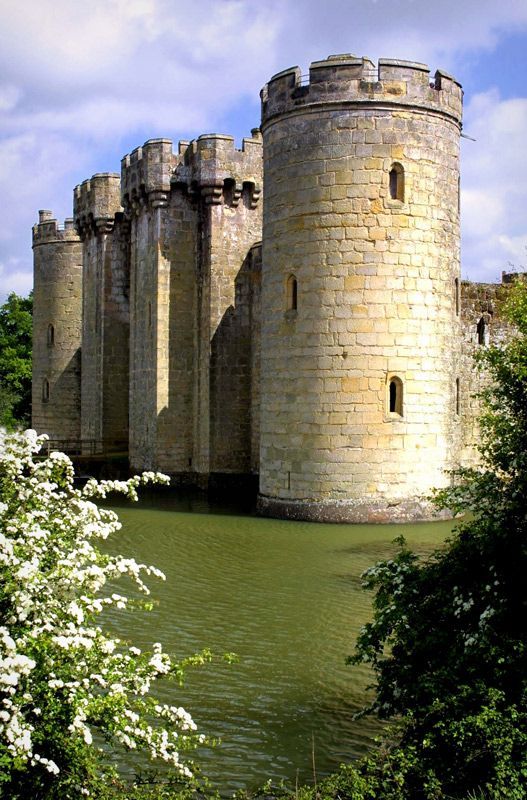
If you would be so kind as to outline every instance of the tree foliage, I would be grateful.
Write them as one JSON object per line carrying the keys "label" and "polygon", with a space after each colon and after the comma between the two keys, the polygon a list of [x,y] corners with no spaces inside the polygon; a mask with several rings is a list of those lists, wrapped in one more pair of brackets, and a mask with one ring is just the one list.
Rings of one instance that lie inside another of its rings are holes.
{"label": "tree foliage", "polygon": [[366,571],[364,585],[375,592],[373,621],[362,629],[352,662],[370,662],[376,676],[376,698],[370,710],[384,718],[400,718],[394,745],[387,746],[359,769],[381,792],[380,797],[414,800],[474,796],[519,800],[527,795],[527,422],[527,286],[519,281],[511,291],[506,310],[518,333],[505,347],[492,346],[479,351],[477,366],[487,372],[491,380],[481,394],[483,411],[480,422],[480,466],[454,471],[452,487],[435,493],[437,505],[465,515],[445,547],[423,562],[401,542],[397,556]]}
{"label": "tree foliage", "polygon": [[24,299],[11,292],[6,301],[0,308],[0,425],[10,429],[19,426],[25,427],[30,422],[31,410],[32,335],[32,295]]}

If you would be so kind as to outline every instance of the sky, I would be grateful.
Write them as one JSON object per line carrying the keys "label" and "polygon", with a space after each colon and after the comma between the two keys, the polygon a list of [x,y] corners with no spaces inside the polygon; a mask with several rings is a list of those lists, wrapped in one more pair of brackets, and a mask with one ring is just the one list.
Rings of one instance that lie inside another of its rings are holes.
{"label": "sky", "polygon": [[0,0],[0,302],[11,291],[26,295],[32,287],[31,227],[38,219],[38,209],[50,209],[60,221],[72,214],[72,188],[96,172],[119,172],[121,157],[149,138],[189,139],[211,132],[232,134],[239,144],[260,121],[259,90],[274,73],[298,64],[306,74],[310,62],[341,52],[373,58],[397,58],[427,63],[433,71],[442,68],[460,80],[465,91],[464,122],[461,159],[462,278],[498,282],[504,269],[527,267],[527,0],[227,0],[91,0],[83,5],[76,0]]}

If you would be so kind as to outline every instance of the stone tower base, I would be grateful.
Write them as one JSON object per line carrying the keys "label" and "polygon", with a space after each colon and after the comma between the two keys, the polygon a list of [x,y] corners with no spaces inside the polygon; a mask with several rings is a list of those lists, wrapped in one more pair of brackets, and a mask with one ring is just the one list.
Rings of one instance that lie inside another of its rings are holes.
{"label": "stone tower base", "polygon": [[379,501],[329,500],[323,501],[293,500],[283,500],[259,495],[257,502],[258,513],[264,516],[300,521],[342,523],[377,523],[407,523],[423,521],[434,521],[451,518],[447,511],[439,512],[432,504],[423,498],[415,498],[390,501]]}

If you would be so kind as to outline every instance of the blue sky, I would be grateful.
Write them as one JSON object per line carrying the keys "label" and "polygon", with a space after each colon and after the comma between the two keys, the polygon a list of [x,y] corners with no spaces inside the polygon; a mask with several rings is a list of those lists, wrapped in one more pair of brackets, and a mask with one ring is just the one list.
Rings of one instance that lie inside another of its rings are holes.
{"label": "blue sky", "polygon": [[0,301],[11,290],[26,294],[32,286],[31,228],[39,208],[51,209],[60,220],[71,215],[73,186],[96,172],[120,170],[120,157],[149,138],[163,136],[177,141],[212,132],[233,134],[238,141],[259,123],[259,90],[272,74],[297,63],[305,73],[310,62],[338,52],[421,61],[453,73],[465,88],[465,133],[477,141],[462,140],[462,276],[473,280],[499,281],[502,269],[527,264],[527,0],[370,0],[193,0],[94,0],[82,5],[74,0],[0,0],[0,189],[2,200],[0,231]]}

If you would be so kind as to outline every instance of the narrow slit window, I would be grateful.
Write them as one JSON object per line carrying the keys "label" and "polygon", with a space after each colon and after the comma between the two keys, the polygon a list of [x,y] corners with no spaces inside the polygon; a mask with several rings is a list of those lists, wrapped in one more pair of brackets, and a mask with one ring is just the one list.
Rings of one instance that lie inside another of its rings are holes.
{"label": "narrow slit window", "polygon": [[47,343],[48,347],[50,347],[54,346],[55,342],[55,335],[54,326],[51,324],[49,324],[47,330]]}
{"label": "narrow slit window", "polygon": [[47,403],[49,400],[50,391],[49,382],[47,379],[44,379],[42,385],[42,402]]}
{"label": "narrow slit window", "polygon": [[401,379],[397,377],[393,377],[389,379],[388,392],[388,406],[390,414],[396,414],[402,417],[403,413],[403,385]]}
{"label": "narrow slit window", "polygon": [[460,412],[460,379],[456,377],[456,386],[455,403],[455,407],[456,415],[459,416]]}
{"label": "narrow slit window", "polygon": [[478,344],[484,346],[488,344],[488,327],[486,322],[483,316],[479,321],[476,328],[477,334],[477,340]]}
{"label": "narrow slit window", "polygon": [[389,174],[389,185],[390,199],[404,202],[405,187],[404,186],[404,170],[401,164],[397,163],[394,163],[391,168]]}
{"label": "narrow slit window", "polygon": [[297,310],[298,304],[298,286],[296,277],[294,275],[290,275],[287,281],[287,295],[286,306],[287,310]]}

